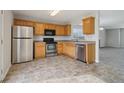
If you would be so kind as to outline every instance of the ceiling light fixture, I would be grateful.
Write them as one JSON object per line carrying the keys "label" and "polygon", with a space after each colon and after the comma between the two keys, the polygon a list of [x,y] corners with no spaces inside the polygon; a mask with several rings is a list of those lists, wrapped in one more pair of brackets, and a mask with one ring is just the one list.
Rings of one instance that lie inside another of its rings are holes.
{"label": "ceiling light fixture", "polygon": [[50,12],[50,16],[55,16],[56,15],[61,11],[59,10],[52,10],[54,11]]}

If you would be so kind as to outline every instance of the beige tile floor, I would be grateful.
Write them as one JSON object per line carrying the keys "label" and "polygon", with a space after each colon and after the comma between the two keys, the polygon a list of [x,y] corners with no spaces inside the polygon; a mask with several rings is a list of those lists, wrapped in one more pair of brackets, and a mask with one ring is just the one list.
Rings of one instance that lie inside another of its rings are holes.
{"label": "beige tile floor", "polygon": [[[124,64],[124,63],[120,62],[120,59],[118,63],[123,66],[117,66],[117,64],[113,64],[118,60],[114,61],[114,58],[108,53],[115,51],[116,53],[114,54],[113,52],[113,56],[117,54],[120,54],[120,56],[123,56],[123,52],[121,55],[120,52],[121,50],[117,49],[116,51],[112,49],[101,49],[100,56],[100,63],[88,64],[90,65],[83,63],[83,62],[72,59],[66,56],[60,55],[62,56],[48,57],[43,59],[37,60],[35,60],[31,62],[24,63],[12,65],[12,66],[4,81],[2,82],[11,83],[46,83],[44,82],[50,83],[48,82],[57,83],[83,83],[92,82],[96,83],[108,82],[124,82],[124,67],[123,69]],[[123,57],[121,60],[124,59]],[[114,62],[109,62],[112,61]],[[120,67],[119,69],[117,68]]]}
{"label": "beige tile floor", "polygon": [[[89,73],[85,73],[86,69],[87,71],[88,65],[79,61],[75,60],[65,56],[57,56],[53,57],[48,57],[44,59],[37,60],[30,62],[26,63],[18,64],[13,65],[4,81],[5,82],[38,82],[36,83],[43,82],[89,82],[87,81],[96,82],[103,82],[102,80],[98,79],[94,76],[91,76],[87,75]],[[86,74],[84,77],[92,77],[91,79],[85,78],[86,79],[81,79],[85,81],[81,81],[80,79],[81,78],[76,76],[81,76],[82,74]],[[93,78],[96,80],[91,80]]]}

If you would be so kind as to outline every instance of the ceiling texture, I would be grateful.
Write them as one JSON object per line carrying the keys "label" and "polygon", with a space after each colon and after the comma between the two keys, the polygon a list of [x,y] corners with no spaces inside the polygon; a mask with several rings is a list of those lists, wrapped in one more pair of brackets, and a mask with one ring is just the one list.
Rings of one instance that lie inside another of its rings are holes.
{"label": "ceiling texture", "polygon": [[80,24],[82,19],[83,19],[84,16],[91,14],[96,11],[92,10],[61,10],[58,14],[54,16],[50,16],[50,14],[51,10],[13,10],[14,16],[15,18],[30,19],[36,20],[42,22],[56,23],[61,24],[70,24],[68,23],[76,24]]}

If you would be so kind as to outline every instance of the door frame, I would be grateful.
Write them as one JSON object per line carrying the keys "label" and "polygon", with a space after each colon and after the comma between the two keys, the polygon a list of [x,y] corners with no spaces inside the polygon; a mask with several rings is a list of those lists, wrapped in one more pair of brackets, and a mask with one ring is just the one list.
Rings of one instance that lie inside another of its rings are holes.
{"label": "door frame", "polygon": [[1,19],[0,24],[0,52],[1,50],[0,54],[1,58],[0,56],[0,81],[2,81],[3,77],[3,10],[0,10],[0,21]]}

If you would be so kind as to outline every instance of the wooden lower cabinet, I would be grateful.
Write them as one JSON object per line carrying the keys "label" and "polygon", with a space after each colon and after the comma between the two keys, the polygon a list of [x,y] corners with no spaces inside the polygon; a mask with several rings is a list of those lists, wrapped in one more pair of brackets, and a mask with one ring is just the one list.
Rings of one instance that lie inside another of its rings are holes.
{"label": "wooden lower cabinet", "polygon": [[86,62],[87,64],[91,64],[95,62],[95,44],[87,44],[86,47],[86,53],[85,51],[86,57]]}
{"label": "wooden lower cabinet", "polygon": [[34,42],[34,58],[36,59],[45,57],[45,42]]}
{"label": "wooden lower cabinet", "polygon": [[76,57],[75,53],[76,55],[76,47],[74,43],[75,42],[67,42],[63,43],[63,54],[64,54],[72,58],[75,58]]}
{"label": "wooden lower cabinet", "polygon": [[57,45],[57,53],[58,55],[63,54],[63,42],[58,42]]}
{"label": "wooden lower cabinet", "polygon": [[[85,54],[84,52],[85,56],[85,60],[87,64],[91,64],[95,62],[95,44],[85,44]],[[68,56],[72,58],[76,58],[76,46],[74,42],[63,42],[63,54]],[[82,50],[82,52],[83,52],[83,51]]]}
{"label": "wooden lower cabinet", "polygon": [[[74,42],[57,42],[57,54],[59,55],[64,54],[62,55],[66,55],[72,58],[76,59],[76,46]],[[85,56],[85,60],[87,64],[91,64],[95,62],[95,44],[85,44],[85,54],[84,52]],[[45,42],[34,42],[34,58],[36,59],[40,58],[44,58],[45,56]]]}

